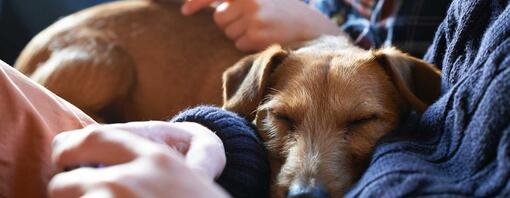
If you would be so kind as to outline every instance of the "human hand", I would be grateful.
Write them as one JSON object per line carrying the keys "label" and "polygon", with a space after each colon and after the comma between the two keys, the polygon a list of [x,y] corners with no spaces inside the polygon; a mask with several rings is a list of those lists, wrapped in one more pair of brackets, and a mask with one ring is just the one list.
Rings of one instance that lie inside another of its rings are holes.
{"label": "human hand", "polygon": [[[212,177],[219,174],[217,163],[225,160],[223,148],[220,140],[206,128],[198,124],[192,123],[137,122],[133,123],[95,126],[73,131],[62,133],[55,138],[52,159],[52,163],[57,171],[61,171],[71,167],[81,167],[70,171],[58,173],[53,178],[48,186],[50,197],[94,197],[98,196],[131,197],[161,197],[165,196],[180,197],[228,197],[225,193],[213,183]],[[222,155],[216,154],[207,150],[217,150],[216,141],[220,141]],[[79,166],[92,164],[105,166],[101,168],[83,167]],[[166,145],[173,145],[174,150]],[[184,152],[186,156],[176,151]],[[223,161],[221,169],[225,166]]]}
{"label": "human hand", "polygon": [[[323,34],[337,35],[342,33],[339,27],[324,15],[298,0],[234,0],[232,1],[223,1],[216,9],[214,15],[214,19],[216,23],[225,33],[230,39],[234,40],[237,48],[244,51],[258,51],[263,49],[272,44],[277,43],[284,45],[315,38]],[[216,1],[214,0],[189,0],[183,5],[181,10],[184,15],[188,15],[192,14]]]}

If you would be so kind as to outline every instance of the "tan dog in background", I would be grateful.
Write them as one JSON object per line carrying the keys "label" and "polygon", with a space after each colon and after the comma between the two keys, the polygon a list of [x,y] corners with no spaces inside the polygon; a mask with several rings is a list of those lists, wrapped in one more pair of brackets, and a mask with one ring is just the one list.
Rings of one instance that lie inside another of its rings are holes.
{"label": "tan dog in background", "polygon": [[152,3],[148,1],[120,1],[93,7],[64,18],[49,27],[34,38],[23,51],[14,65],[18,70],[78,107],[100,122],[119,122],[135,120],[164,119],[187,107],[203,103],[221,105],[221,75],[225,69],[240,59],[243,55],[235,47],[214,24],[211,9],[186,18],[180,14],[180,4],[168,2],[164,3]]}
{"label": "tan dog in background", "polygon": [[275,46],[255,55],[248,56],[224,73],[224,108],[237,112],[254,121],[267,146],[272,170],[272,197],[340,197],[357,181],[368,164],[372,150],[379,139],[396,128],[401,118],[412,108],[420,112],[438,97],[440,88],[440,72],[431,65],[402,53],[392,48],[369,51],[363,50],[349,44],[346,40],[329,37],[325,37],[309,43],[306,47],[294,51]]}

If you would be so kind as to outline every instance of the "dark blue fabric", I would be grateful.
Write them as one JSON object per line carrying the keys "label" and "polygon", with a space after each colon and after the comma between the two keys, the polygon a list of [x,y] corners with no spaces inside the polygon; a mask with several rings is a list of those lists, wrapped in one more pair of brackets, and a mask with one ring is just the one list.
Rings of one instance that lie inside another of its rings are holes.
{"label": "dark blue fabric", "polygon": [[414,127],[403,127],[392,135],[383,139],[376,148],[370,166],[356,186],[348,193],[347,197],[413,197],[418,195],[441,196],[510,197],[510,18],[510,0],[455,0],[449,9],[447,16],[439,28],[433,43],[425,57],[426,60],[439,66],[443,70],[442,83],[442,97],[425,112]]}
{"label": "dark blue fabric", "polygon": [[199,123],[214,131],[224,144],[227,160],[226,167],[216,182],[229,192],[233,197],[240,198],[256,198],[267,197],[269,192],[269,165],[264,146],[253,125],[244,119],[233,113],[225,111],[219,108],[210,106],[201,106],[183,111],[173,118],[170,122],[181,122],[186,121]]}

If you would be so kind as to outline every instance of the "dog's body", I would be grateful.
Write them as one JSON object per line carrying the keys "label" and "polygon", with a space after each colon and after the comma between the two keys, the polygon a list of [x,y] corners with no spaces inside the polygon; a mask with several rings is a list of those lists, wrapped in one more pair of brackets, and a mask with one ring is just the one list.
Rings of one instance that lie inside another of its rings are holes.
{"label": "dog's body", "polygon": [[411,108],[421,111],[439,95],[439,71],[426,63],[408,56],[392,48],[375,51],[366,51],[350,45],[348,41],[325,37],[295,51],[273,47],[259,54],[250,56],[242,60],[224,74],[224,108],[235,111],[254,121],[268,148],[273,178],[272,197],[340,197],[359,178],[369,162],[371,152],[379,139],[396,128],[401,118]]}
{"label": "dog's body", "polygon": [[69,16],[57,22],[36,36],[24,50],[18,59],[15,66],[20,71],[78,107],[99,121],[112,122],[155,119],[163,119],[187,107],[203,103],[214,104],[221,104],[221,75],[224,70],[241,58],[243,54],[237,50],[232,42],[226,38],[213,22],[211,9],[190,17],[184,17],[179,13],[180,3],[152,3],[148,1],[121,1],[94,7]]}

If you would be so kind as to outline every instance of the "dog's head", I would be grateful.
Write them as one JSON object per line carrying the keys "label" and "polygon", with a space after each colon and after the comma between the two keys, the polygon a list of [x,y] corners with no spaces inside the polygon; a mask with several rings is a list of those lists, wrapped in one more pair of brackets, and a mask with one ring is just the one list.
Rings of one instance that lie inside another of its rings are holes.
{"label": "dog's head", "polygon": [[249,56],[243,59],[224,73],[224,108],[238,113],[249,119],[253,120],[266,144],[270,157],[273,178],[272,197],[337,197],[343,194],[361,175],[367,165],[374,146],[381,137],[396,128],[402,115],[412,108],[420,112],[439,95],[439,71],[427,63],[408,56],[392,48],[370,51],[363,50],[355,47],[344,47],[337,49],[319,42],[310,46],[293,51],[283,49],[278,46],[271,47],[261,53]]}

